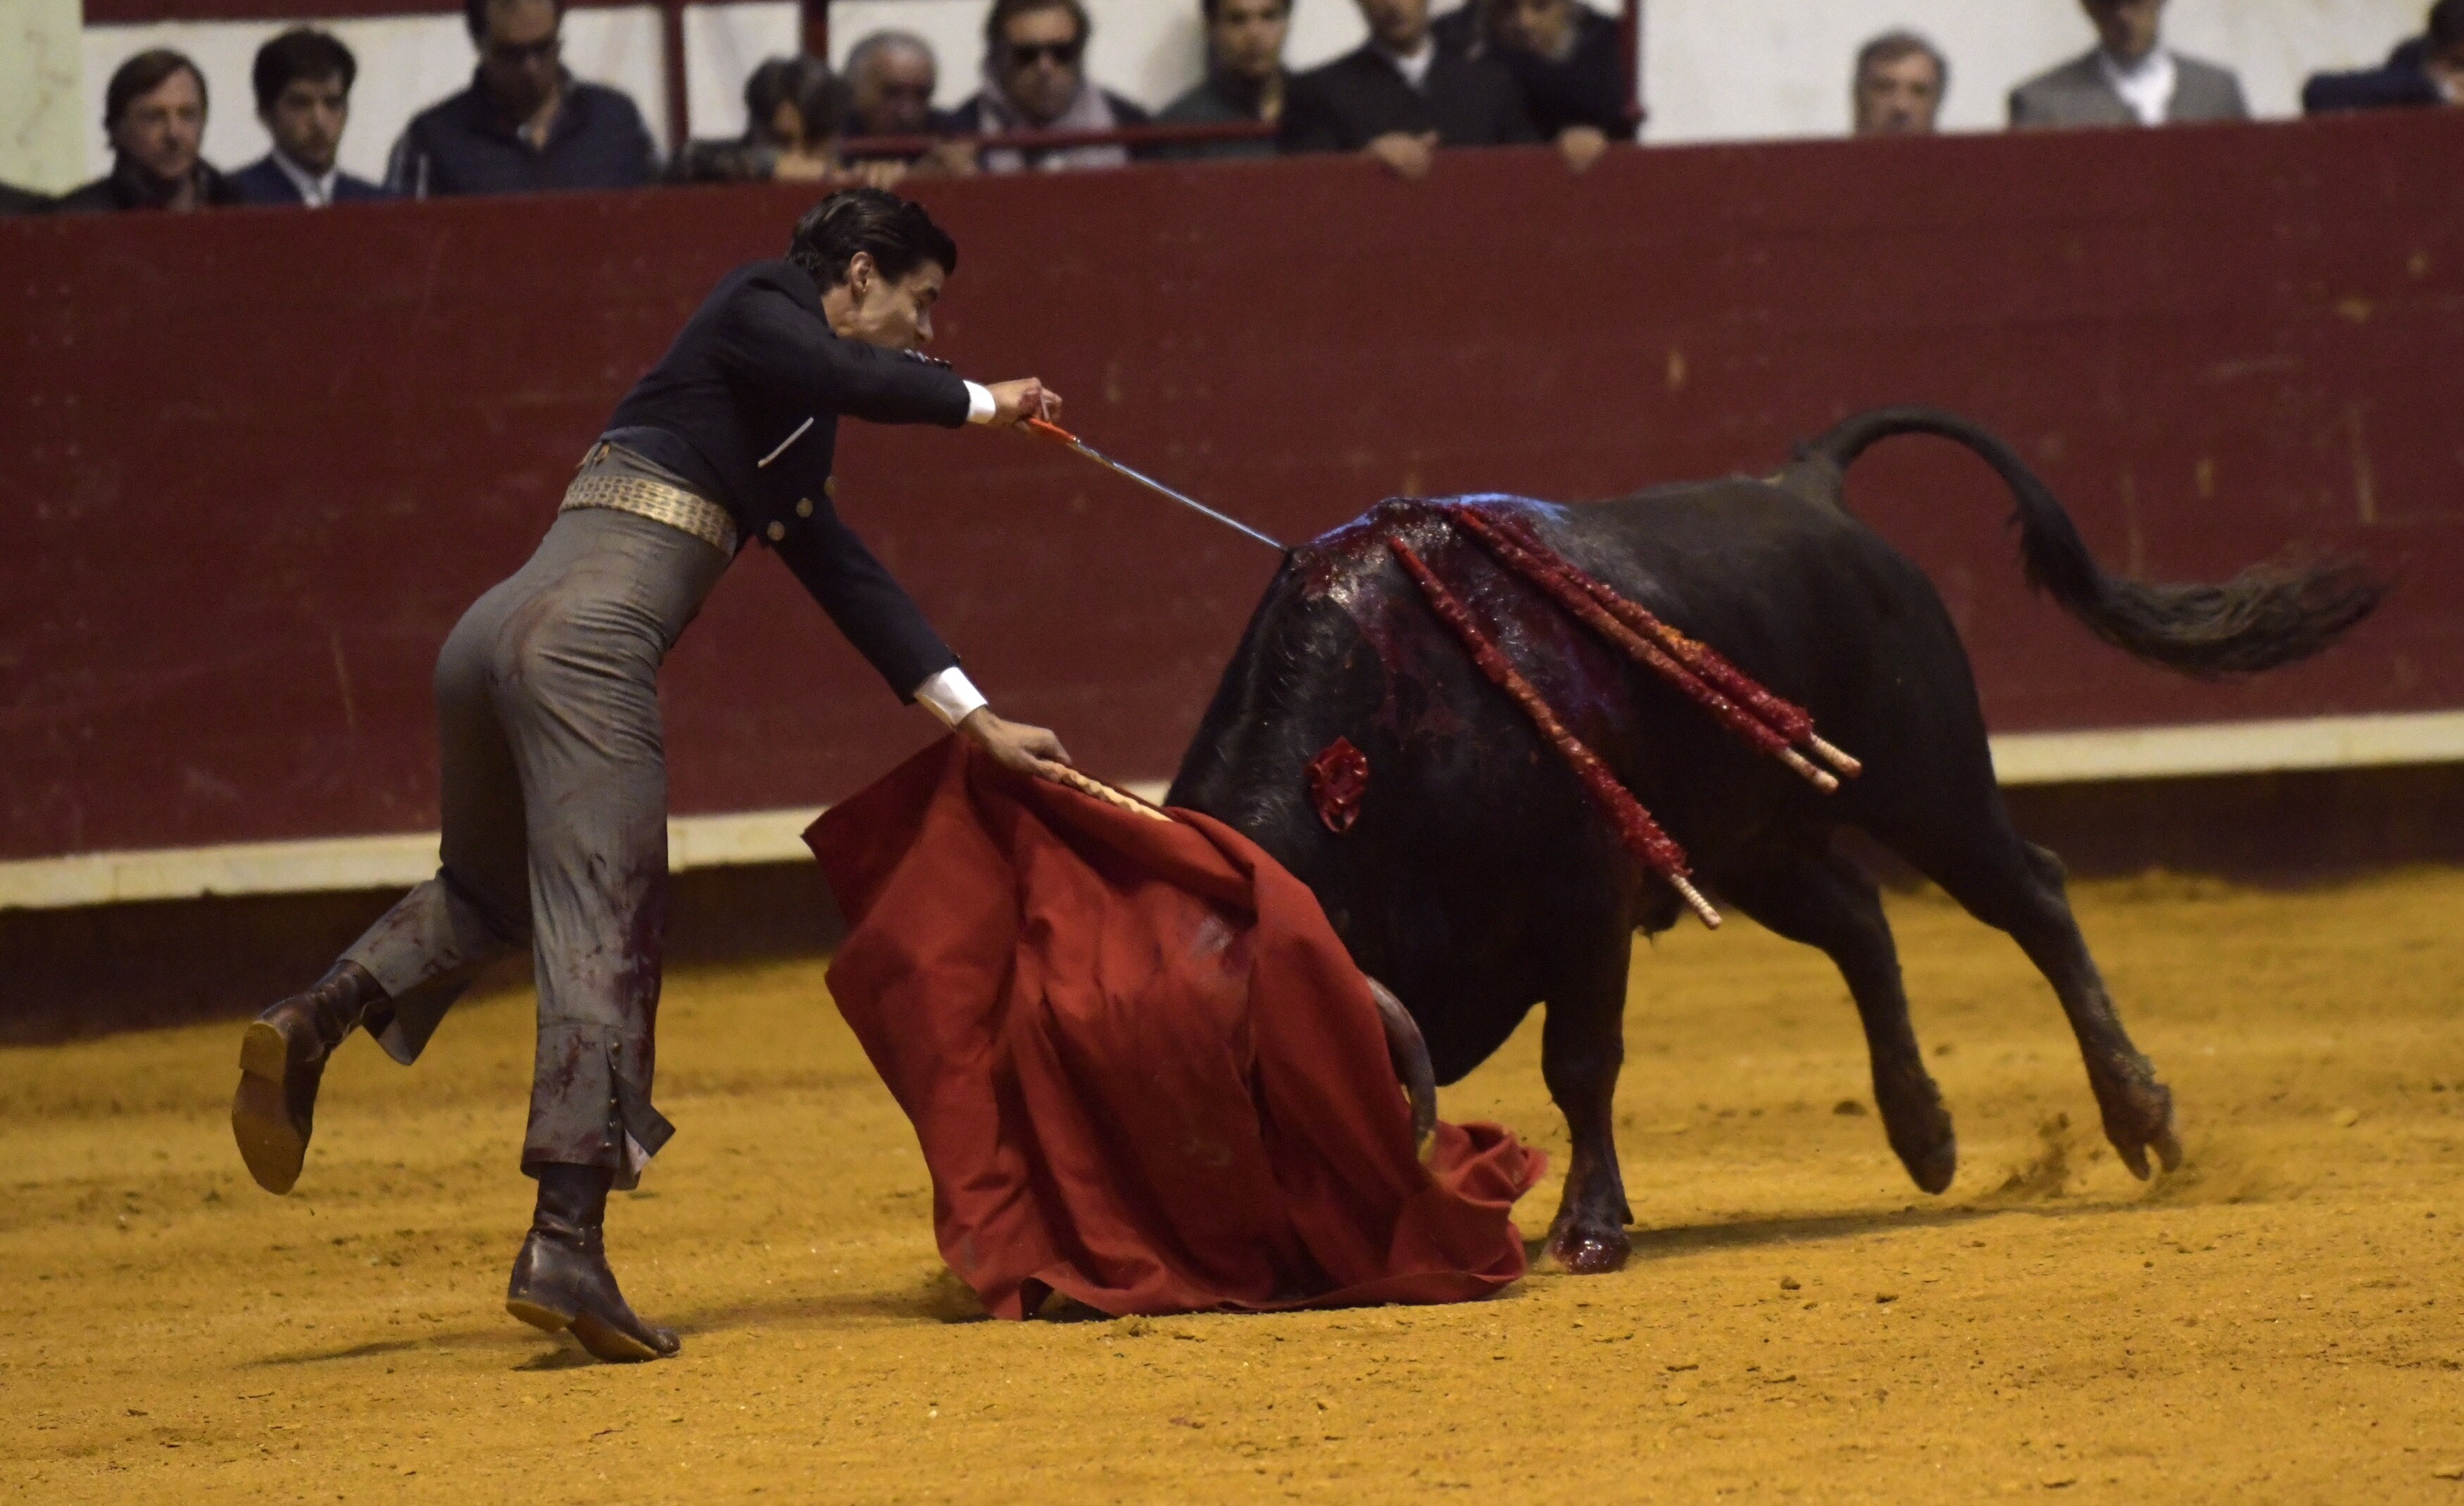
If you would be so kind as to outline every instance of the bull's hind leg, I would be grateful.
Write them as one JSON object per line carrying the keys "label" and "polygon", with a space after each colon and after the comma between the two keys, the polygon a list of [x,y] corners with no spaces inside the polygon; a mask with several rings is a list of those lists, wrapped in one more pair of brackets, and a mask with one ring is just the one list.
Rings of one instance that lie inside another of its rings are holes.
{"label": "bull's hind leg", "polygon": [[1959,832],[1931,828],[1935,841],[1886,841],[1979,919],[2010,934],[2055,989],[2079,1045],[2107,1138],[2135,1176],[2150,1175],[2149,1151],[2169,1171],[2182,1160],[2170,1093],[2126,1033],[2068,903],[2062,865],[2051,852],[2019,839],[1995,789],[1973,825]]}
{"label": "bull's hind leg", "polygon": [[1953,1126],[1937,1086],[1926,1070],[1912,1026],[1895,945],[1875,882],[1849,858],[1826,852],[1786,847],[1758,853],[1745,863],[1725,863],[1711,877],[1721,896],[1774,933],[1824,951],[1837,966],[1855,1001],[1866,1037],[1876,1102],[1892,1148],[1918,1185],[1930,1194],[1947,1190],[1956,1171],[1957,1148]]}
{"label": "bull's hind leg", "polygon": [[1623,1057],[1622,1019],[1631,950],[1627,933],[1620,928],[1566,965],[1547,997],[1542,1048],[1544,1079],[1567,1119],[1572,1142],[1562,1200],[1549,1235],[1549,1251],[1563,1269],[1575,1273],[1601,1273],[1621,1268],[1632,1248],[1624,1227],[1632,1221],[1615,1146],[1613,1098]]}

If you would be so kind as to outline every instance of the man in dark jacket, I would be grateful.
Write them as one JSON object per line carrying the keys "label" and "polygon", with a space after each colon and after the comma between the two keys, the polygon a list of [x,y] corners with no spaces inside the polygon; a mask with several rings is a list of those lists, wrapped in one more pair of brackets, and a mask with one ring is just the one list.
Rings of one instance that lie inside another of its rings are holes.
{"label": "man in dark jacket", "polygon": [[[1534,127],[1542,139],[1555,143],[1571,167],[1581,172],[1597,160],[1610,141],[1634,141],[1639,122],[1631,115],[1620,22],[1573,0],[1485,0],[1495,47],[1489,55],[1517,79]],[[1464,11],[1477,14],[1478,0]]]}
{"label": "man in dark jacket", "polygon": [[915,353],[957,249],[920,208],[875,188],[833,193],[799,222],[786,258],[731,272],[622,403],[569,486],[558,518],[529,564],[473,606],[446,641],[435,679],[443,759],[441,868],[375,924],[311,990],[274,1006],[248,1029],[231,1124],[252,1176],[271,1192],[288,1192],[301,1170],[324,1064],[353,1030],[365,1028],[396,1061],[411,1062],[481,966],[519,945],[533,950],[539,997],[538,1058],[521,1168],[539,1182],[534,1225],[515,1263],[507,1307],[526,1323],[572,1333],[602,1360],[645,1360],[676,1352],[676,1336],[633,1315],[605,1258],[603,1226],[609,1188],[631,1185],[672,1131],[651,1100],[667,866],[665,785],[656,670],[743,543],[758,538],[777,552],[902,699],[920,702],[1007,767],[1048,775],[1068,757],[1050,732],[996,717],[911,598],[833,510],[831,474],[840,415],[875,422],[1007,426],[1059,410],[1059,399],[1032,379],[983,388]]}
{"label": "man in dark jacket", "polygon": [[999,136],[1023,132],[1103,131],[1150,123],[1151,118],[1142,107],[1091,82],[1083,64],[1093,23],[1080,0],[995,0],[987,15],[984,86],[956,113],[956,129],[985,136],[979,162],[987,172],[1117,166],[1129,163],[1133,153],[1121,144],[1102,144],[1025,150],[1001,145]]}
{"label": "man in dark jacket", "polygon": [[347,122],[349,93],[356,77],[356,60],[348,48],[331,34],[306,28],[294,28],[267,42],[255,55],[252,78],[259,118],[275,144],[267,158],[231,174],[231,184],[242,203],[322,208],[335,203],[378,200],[387,196],[379,187],[341,171],[337,165],[340,144]]}
{"label": "man in dark jacket", "polygon": [[471,87],[415,116],[393,149],[385,182],[390,192],[409,197],[638,188],[655,177],[656,153],[636,104],[621,91],[575,79],[561,64],[561,0],[466,0],[466,24],[481,55]]}
{"label": "man in dark jacket", "polygon": [[2440,0],[2431,11],[2425,35],[2408,40],[2396,48],[2383,67],[2356,72],[2317,74],[2305,82],[2301,99],[2305,113],[2316,114],[2366,109],[2431,106],[2464,103],[2464,0]]}
{"label": "man in dark jacket", "polygon": [[131,56],[115,72],[106,88],[104,126],[116,153],[113,172],[66,195],[52,205],[54,212],[108,212],[136,210],[194,210],[236,202],[226,178],[200,157],[209,101],[205,78],[194,63],[181,53],[157,48]]}
{"label": "man in dark jacket", "polygon": [[1527,144],[1538,140],[1514,79],[1493,63],[1441,47],[1431,33],[1428,0],[1356,0],[1372,35],[1360,49],[1291,79],[1279,142],[1285,152],[1363,151],[1408,179],[1426,176],[1438,147]]}
{"label": "man in dark jacket", "polygon": [[[1208,46],[1208,69],[1205,78],[1172,102],[1158,118],[1165,123],[1187,124],[1254,123],[1268,127],[1280,122],[1289,79],[1282,59],[1290,23],[1290,0],[1200,0]],[[1276,143],[1270,133],[1253,140],[1239,139],[1180,144],[1159,149],[1156,156],[1182,160],[1273,156]]]}
{"label": "man in dark jacket", "polygon": [[34,214],[48,210],[54,202],[50,196],[0,183],[0,216]]}

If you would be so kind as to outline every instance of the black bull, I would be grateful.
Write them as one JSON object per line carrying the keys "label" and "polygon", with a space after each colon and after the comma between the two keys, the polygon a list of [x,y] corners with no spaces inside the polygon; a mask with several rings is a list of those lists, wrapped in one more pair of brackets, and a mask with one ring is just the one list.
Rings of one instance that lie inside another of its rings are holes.
{"label": "black bull", "polygon": [[[2180,1161],[2170,1093],[2125,1032],[2067,903],[2060,863],[2015,832],[1996,785],[1970,668],[1945,607],[1919,568],[1842,507],[1843,469],[1876,440],[1903,432],[1940,434],[1979,454],[2013,490],[2028,577],[2095,632],[2135,655],[2197,676],[2255,672],[2318,653],[2374,608],[2380,589],[2351,566],[2254,568],[2222,587],[2145,585],[2103,574],[2055,498],[2003,443],[1955,415],[1908,408],[1846,420],[1774,477],[1670,486],[1575,508],[1505,499],[1559,553],[1814,713],[1823,736],[1862,759],[1866,772],[1829,796],[1735,741],[1669,686],[1616,653],[1452,529],[1429,504],[1396,500],[1293,552],[1265,595],[1177,775],[1169,799],[1241,829],[1312,888],[1361,968],[1391,986],[1421,1027],[1440,1081],[1461,1079],[1545,999],[1543,1074],[1572,1131],[1572,1155],[1550,1249],[1569,1270],[1612,1270],[1626,1257],[1630,1218],[1611,1131],[1632,932],[1665,929],[1680,913],[1674,893],[1627,854],[1561,760],[1441,624],[1385,544],[1403,537],[1466,599],[1505,651],[1686,850],[1714,898],[1831,957],[1848,983],[1868,1041],[1876,1101],[1890,1144],[1920,1187],[1940,1193],[1956,1170],[1954,1129],[1913,1033],[1894,944],[1874,880],[1833,845],[1839,827],[1860,829],[2018,943],[2054,988],[2079,1041],[2107,1137],[2135,1174]],[[1371,776],[1355,827],[1335,835],[1313,806],[1305,766],[1339,736],[1366,753]]]}

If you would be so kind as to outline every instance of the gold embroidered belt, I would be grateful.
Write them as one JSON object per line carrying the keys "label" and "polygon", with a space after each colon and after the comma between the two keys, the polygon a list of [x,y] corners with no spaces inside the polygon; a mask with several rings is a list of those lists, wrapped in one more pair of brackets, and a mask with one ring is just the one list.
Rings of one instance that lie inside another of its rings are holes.
{"label": "gold embroidered belt", "polygon": [[703,497],[649,478],[603,473],[580,475],[569,485],[559,509],[603,508],[632,514],[669,525],[708,543],[732,558],[737,549],[737,538],[735,523],[724,508]]}

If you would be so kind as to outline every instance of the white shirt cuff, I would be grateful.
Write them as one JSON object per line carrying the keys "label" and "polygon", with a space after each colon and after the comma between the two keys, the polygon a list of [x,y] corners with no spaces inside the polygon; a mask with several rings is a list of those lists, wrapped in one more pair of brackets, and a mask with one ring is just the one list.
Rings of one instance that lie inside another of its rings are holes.
{"label": "white shirt cuff", "polygon": [[986,387],[967,380],[964,384],[968,394],[970,407],[967,422],[974,424],[988,423],[997,413],[998,406],[994,396]]}
{"label": "white shirt cuff", "polygon": [[988,701],[959,667],[952,666],[935,674],[915,689],[914,698],[946,725],[954,728],[975,711],[987,705]]}

